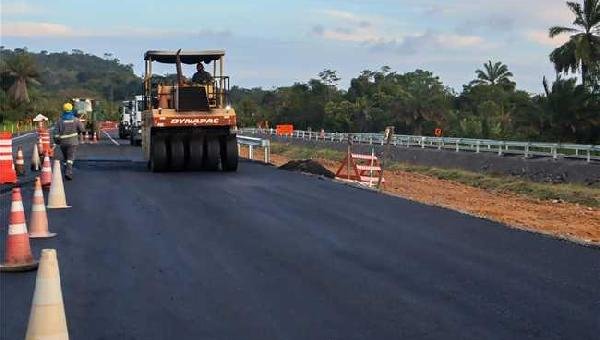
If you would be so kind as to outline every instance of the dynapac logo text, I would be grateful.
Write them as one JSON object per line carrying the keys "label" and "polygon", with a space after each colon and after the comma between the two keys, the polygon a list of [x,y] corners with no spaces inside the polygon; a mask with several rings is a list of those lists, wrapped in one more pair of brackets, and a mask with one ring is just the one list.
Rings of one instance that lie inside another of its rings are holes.
{"label": "dynapac logo text", "polygon": [[220,119],[216,118],[173,118],[175,119],[171,119],[170,124],[218,124]]}

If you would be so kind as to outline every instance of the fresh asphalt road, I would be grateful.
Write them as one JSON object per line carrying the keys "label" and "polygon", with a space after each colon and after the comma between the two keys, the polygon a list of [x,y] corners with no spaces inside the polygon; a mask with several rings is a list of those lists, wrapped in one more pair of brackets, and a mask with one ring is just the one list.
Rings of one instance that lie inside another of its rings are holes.
{"label": "fresh asphalt road", "polygon": [[[81,149],[82,161],[76,164],[75,181],[65,183],[70,209],[49,211],[50,228],[59,234],[54,239],[31,241],[37,257],[41,248],[57,248],[59,258],[62,288],[71,339],[505,339],[528,338],[553,339],[594,339],[600,334],[600,250],[509,228],[493,222],[301,174],[287,172],[256,163],[242,162],[238,173],[149,173],[142,162],[123,161],[128,158],[139,159],[139,147],[95,145]],[[25,333],[36,272],[1,274],[1,339],[21,339]],[[2,238],[6,233],[9,194],[2,194]],[[25,189],[25,207],[29,210],[32,192]],[[120,161],[110,162],[110,154]]]}

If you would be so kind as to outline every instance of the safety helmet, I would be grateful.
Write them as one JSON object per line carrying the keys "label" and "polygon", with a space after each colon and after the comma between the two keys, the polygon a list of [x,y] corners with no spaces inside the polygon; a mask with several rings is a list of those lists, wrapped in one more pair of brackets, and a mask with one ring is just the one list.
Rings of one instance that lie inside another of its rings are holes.
{"label": "safety helmet", "polygon": [[63,104],[63,111],[71,111],[73,110],[73,106],[72,104],[67,102]]}

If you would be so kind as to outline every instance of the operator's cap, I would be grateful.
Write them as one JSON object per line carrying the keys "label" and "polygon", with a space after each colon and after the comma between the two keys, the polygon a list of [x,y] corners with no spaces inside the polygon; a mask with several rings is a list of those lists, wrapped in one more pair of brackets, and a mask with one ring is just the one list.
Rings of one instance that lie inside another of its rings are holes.
{"label": "operator's cap", "polygon": [[63,111],[71,111],[73,110],[73,106],[72,104],[67,102],[63,104]]}

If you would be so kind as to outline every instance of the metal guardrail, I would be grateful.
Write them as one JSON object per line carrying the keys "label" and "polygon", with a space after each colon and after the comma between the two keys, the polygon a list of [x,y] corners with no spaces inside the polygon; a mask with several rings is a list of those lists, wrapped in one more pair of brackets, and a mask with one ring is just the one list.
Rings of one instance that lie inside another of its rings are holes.
{"label": "metal guardrail", "polygon": [[254,159],[254,148],[258,147],[262,147],[264,150],[264,162],[269,164],[270,160],[270,141],[267,139],[245,136],[241,135],[237,135],[238,151],[238,155],[240,152],[240,148],[242,144],[248,146],[248,156],[250,160]]}
{"label": "metal guardrail", "polygon": [[[499,155],[522,155],[526,158],[537,156],[539,157],[568,158],[584,159],[588,162],[595,161],[600,161],[600,145],[590,145],[534,142],[505,141],[485,139],[446,137],[435,137],[411,135],[395,135],[391,143],[395,146],[445,149],[453,150],[457,152],[465,151],[479,153],[495,153]],[[296,130],[289,136],[293,138],[318,141],[347,142],[350,137],[353,143],[372,144],[384,144],[384,133],[353,133],[321,132]],[[239,130],[246,133],[276,135],[275,129],[244,128]]]}

